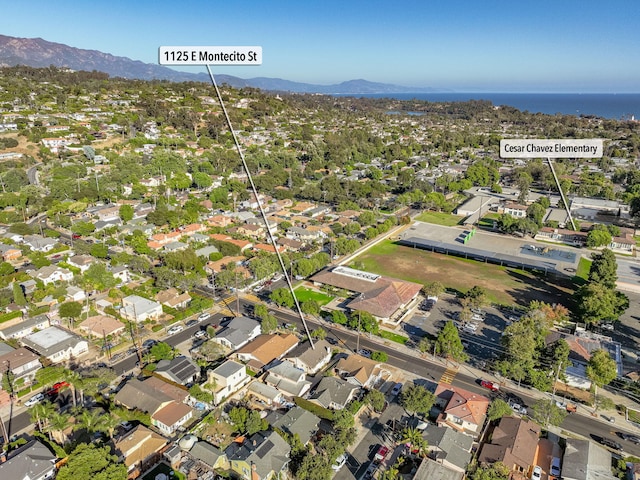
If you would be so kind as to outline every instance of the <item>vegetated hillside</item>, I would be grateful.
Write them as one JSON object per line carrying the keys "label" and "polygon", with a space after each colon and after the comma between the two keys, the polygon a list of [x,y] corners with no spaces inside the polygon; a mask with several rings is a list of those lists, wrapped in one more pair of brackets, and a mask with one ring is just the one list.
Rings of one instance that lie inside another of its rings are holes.
{"label": "vegetated hillside", "polygon": [[[180,72],[160,65],[146,63],[125,57],[117,56],[95,50],[80,49],[59,43],[50,42],[40,38],[20,38],[0,35],[0,66],[11,66],[22,65],[34,67],[47,67],[52,66],[68,68],[74,70],[97,71],[106,73],[113,77],[148,80],[193,81],[210,82],[209,76],[205,72],[197,73]],[[411,93],[431,92],[435,89],[402,86],[372,82],[365,80],[352,80],[333,85],[320,85],[289,81],[284,79],[260,77],[245,79],[228,75],[216,75],[217,82],[221,84],[225,83],[236,88],[252,87],[273,91],[334,94]]]}

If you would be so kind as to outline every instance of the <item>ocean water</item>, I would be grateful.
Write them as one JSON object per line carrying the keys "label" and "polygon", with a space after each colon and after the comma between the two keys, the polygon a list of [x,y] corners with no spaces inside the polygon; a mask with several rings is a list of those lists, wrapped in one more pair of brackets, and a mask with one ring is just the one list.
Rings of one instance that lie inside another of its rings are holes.
{"label": "ocean water", "polygon": [[522,111],[533,113],[555,114],[595,116],[617,120],[635,118],[636,120],[640,119],[640,94],[600,94],[532,93],[403,93],[399,94],[373,94],[359,95],[360,97],[377,98],[395,98],[401,100],[408,100],[415,99],[433,102],[444,102],[478,100],[488,100],[494,105],[508,105]]}

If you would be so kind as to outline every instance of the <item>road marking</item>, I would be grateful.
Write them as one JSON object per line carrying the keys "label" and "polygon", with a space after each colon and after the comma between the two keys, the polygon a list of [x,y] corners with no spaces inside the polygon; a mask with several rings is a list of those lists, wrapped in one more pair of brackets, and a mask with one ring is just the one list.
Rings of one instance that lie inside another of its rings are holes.
{"label": "road marking", "polygon": [[458,367],[447,367],[440,380],[440,383],[451,384],[455,377],[458,371]]}

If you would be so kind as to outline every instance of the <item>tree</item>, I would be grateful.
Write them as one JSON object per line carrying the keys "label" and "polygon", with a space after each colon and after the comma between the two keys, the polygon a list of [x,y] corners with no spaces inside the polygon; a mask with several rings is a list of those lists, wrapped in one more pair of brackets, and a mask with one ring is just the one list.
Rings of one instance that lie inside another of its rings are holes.
{"label": "tree", "polygon": [[319,327],[310,332],[311,337],[318,340],[323,340],[326,338],[327,334],[326,330],[325,330],[321,327]]}
{"label": "tree", "polygon": [[609,245],[612,240],[612,236],[607,230],[593,229],[587,234],[586,246],[590,248],[595,248]]}
{"label": "tree", "polygon": [[271,292],[270,298],[273,302],[280,306],[284,306],[288,308],[292,308],[295,303],[292,295],[289,289],[284,287],[275,289]]}
{"label": "tree", "polygon": [[445,288],[443,284],[437,281],[425,283],[421,290],[422,294],[429,297],[429,296],[436,297],[440,296],[445,290]]}
{"label": "tree", "polygon": [[66,464],[61,467],[58,472],[56,478],[59,480],[74,480],[81,479],[104,480],[127,480],[127,467],[121,463],[116,455],[112,455],[108,446],[101,447],[94,443],[89,444],[81,443],[75,449],[69,456]]}
{"label": "tree", "polygon": [[388,355],[386,352],[382,351],[374,351],[371,355],[371,359],[375,361],[382,362],[387,362],[388,360]]}
{"label": "tree", "polygon": [[555,404],[554,400],[550,399],[541,398],[534,403],[529,410],[532,419],[541,425],[546,428],[550,425],[558,427],[563,422],[567,414],[566,410],[559,407]]}
{"label": "tree", "polygon": [[310,315],[318,315],[320,312],[320,305],[316,300],[310,299],[301,304],[301,310],[305,313],[309,314]]}
{"label": "tree", "polygon": [[617,275],[617,264],[615,254],[609,249],[604,249],[603,251],[597,254],[592,254],[592,262],[589,272],[588,281],[602,284],[608,288],[615,289],[616,287]]}
{"label": "tree", "polygon": [[460,339],[458,330],[452,322],[448,321],[440,331],[435,342],[435,353],[444,357],[452,359],[457,362],[463,362],[467,360],[468,356],[464,351],[464,347]]}
{"label": "tree", "polygon": [[260,417],[260,412],[254,410],[250,410],[247,417],[245,425],[247,435],[252,435],[260,431],[268,429],[268,424],[266,420]]}
{"label": "tree", "polygon": [[93,289],[101,291],[114,287],[118,283],[111,272],[107,269],[106,265],[100,262],[94,262],[83,274],[79,282],[86,291],[95,290]]}
{"label": "tree", "polygon": [[510,470],[503,462],[497,462],[490,465],[483,466],[479,466],[473,473],[470,480],[508,480],[511,474]]}
{"label": "tree", "polygon": [[331,321],[334,323],[341,325],[346,325],[348,321],[346,314],[343,311],[339,310],[333,310],[331,314]]}
{"label": "tree", "polygon": [[377,390],[369,390],[364,397],[364,402],[371,406],[375,411],[382,411],[386,400],[384,395],[381,391]]}
{"label": "tree", "polygon": [[434,395],[423,386],[421,385],[410,384],[404,387],[400,396],[400,403],[409,413],[423,415],[428,414],[435,400]]}
{"label": "tree", "polygon": [[133,206],[128,204],[124,204],[120,206],[119,211],[119,216],[123,223],[126,223],[133,219],[135,211]]}
{"label": "tree", "polygon": [[[30,414],[30,420],[34,423],[36,423],[40,431],[45,431],[52,417],[57,411],[57,405],[55,405],[49,401],[44,401],[39,403],[38,403],[28,409],[28,411]],[[51,432],[50,437],[51,439]]]}
{"label": "tree", "polygon": [[487,411],[487,415],[490,421],[493,421],[512,414],[513,411],[509,404],[502,399],[496,398],[491,403]]}
{"label": "tree", "polygon": [[249,410],[243,407],[233,407],[229,413],[229,417],[236,430],[241,433],[244,433],[246,430],[246,426],[247,420],[249,416]]}
{"label": "tree", "polygon": [[[592,382],[594,386],[594,397],[597,398],[597,388],[602,386],[608,384],[617,377],[618,372],[615,360],[610,357],[609,353],[605,350],[599,349],[592,353],[586,368],[586,375]],[[598,403],[595,402],[597,410]]]}
{"label": "tree", "polygon": [[80,317],[82,310],[82,305],[77,302],[66,302],[61,304],[59,308],[59,313],[60,317],[65,318],[69,320],[69,325],[71,326],[76,318]]}
{"label": "tree", "polygon": [[278,319],[274,315],[268,314],[262,318],[261,323],[261,332],[264,334],[268,334],[274,332],[278,327]]}
{"label": "tree", "polygon": [[27,301],[22,286],[15,280],[12,287],[13,293],[13,300],[17,305],[22,306],[27,306]]}
{"label": "tree", "polygon": [[591,282],[580,287],[576,293],[578,304],[578,313],[580,320],[586,324],[598,324],[604,321],[615,321],[628,305],[628,300],[625,295],[612,289],[601,283]]}
{"label": "tree", "polygon": [[173,347],[168,344],[164,342],[159,342],[152,346],[150,350],[151,355],[155,358],[156,361],[165,360],[170,360],[176,357],[176,353]]}
{"label": "tree", "polygon": [[421,431],[415,428],[408,427],[403,430],[401,443],[404,443],[409,445],[412,452],[415,452],[419,457],[424,457],[428,446],[427,441],[425,440]]}

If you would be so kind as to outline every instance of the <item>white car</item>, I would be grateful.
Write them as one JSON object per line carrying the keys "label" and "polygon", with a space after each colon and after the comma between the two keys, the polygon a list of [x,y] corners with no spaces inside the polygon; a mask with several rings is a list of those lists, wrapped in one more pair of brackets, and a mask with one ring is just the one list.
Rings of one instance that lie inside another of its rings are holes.
{"label": "white car", "polygon": [[531,480],[541,480],[541,477],[542,471],[541,467],[536,465],[533,470],[531,477]]}
{"label": "white car", "polygon": [[40,393],[38,393],[30,398],[30,399],[26,401],[24,405],[28,407],[31,407],[45,399],[44,394]]}
{"label": "white car", "polygon": [[178,333],[182,331],[184,327],[181,325],[175,325],[170,328],[169,329],[167,333],[170,335],[173,335]]}
{"label": "white car", "polygon": [[197,318],[198,321],[203,321],[207,320],[210,316],[210,314],[206,312],[202,312]]}
{"label": "white car", "polygon": [[477,331],[478,325],[479,324],[473,323],[468,323],[464,325],[463,330],[470,333],[474,333]]}
{"label": "white car", "polygon": [[335,462],[332,466],[333,471],[338,471],[345,464],[348,457],[347,453],[345,452],[337,458]]}
{"label": "white car", "polygon": [[203,339],[207,337],[207,335],[206,331],[202,330],[198,330],[194,335],[194,338],[197,339]]}

